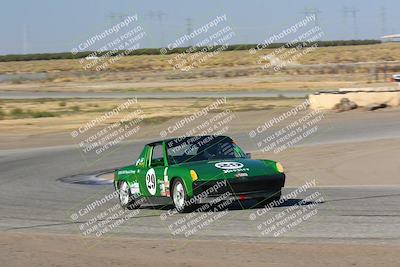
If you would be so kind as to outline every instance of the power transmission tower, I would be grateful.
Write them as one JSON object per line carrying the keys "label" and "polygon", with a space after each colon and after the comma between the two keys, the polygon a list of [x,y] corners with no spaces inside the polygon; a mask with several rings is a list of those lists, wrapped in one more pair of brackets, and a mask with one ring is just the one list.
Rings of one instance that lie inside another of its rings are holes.
{"label": "power transmission tower", "polygon": [[160,33],[159,36],[159,42],[160,42],[158,46],[162,47],[165,45],[164,36],[164,18],[167,17],[167,14],[162,11],[157,11],[157,12],[153,10],[149,10],[145,16],[146,19],[148,19],[152,26],[152,22],[157,21],[158,21],[158,29]]}
{"label": "power transmission tower", "polygon": [[[192,26],[192,19],[189,17],[190,18],[186,18],[186,32],[189,37],[192,32],[193,31]],[[188,45],[191,46],[193,45],[192,40],[190,37]]]}
{"label": "power transmission tower", "polygon": [[146,15],[147,19],[148,17],[150,21],[153,21],[156,16],[155,12],[153,10],[149,10]]}
{"label": "power transmission tower", "polygon": [[110,26],[111,25],[114,24],[117,17],[117,14],[113,12],[110,12],[107,17],[108,17],[109,21]]}
{"label": "power transmission tower", "polygon": [[23,40],[22,45],[23,43],[22,49],[23,54],[26,54],[28,50],[28,32],[27,25],[25,22],[23,25],[23,30],[22,34],[23,34],[22,38]]}
{"label": "power transmission tower", "polygon": [[164,29],[163,18],[167,16],[167,14],[162,11],[158,11],[156,15],[157,18],[159,23],[160,31],[161,35],[160,33],[160,46],[163,47],[164,45]]}
{"label": "power transmission tower", "polygon": [[119,20],[121,21],[130,16],[129,15],[129,14],[124,12],[120,12],[122,13],[119,13]]}
{"label": "power transmission tower", "polygon": [[381,7],[380,15],[381,23],[381,27],[382,35],[385,35],[387,32],[386,25],[387,27],[386,21],[387,21],[386,17],[387,19],[387,11],[385,7]]}
{"label": "power transmission tower", "polygon": [[302,13],[305,16],[315,16],[315,20],[314,22],[315,26],[320,26],[319,18],[319,14],[323,13],[322,12],[316,8],[312,8],[306,7]]}
{"label": "power transmission tower", "polygon": [[110,12],[108,16],[107,16],[109,20],[109,23],[112,25],[117,23],[123,20],[130,15],[128,14],[123,12],[113,13],[115,12]]}
{"label": "power transmission tower", "polygon": [[354,7],[348,8],[350,7],[344,7],[342,11],[346,19],[349,14],[352,16],[353,23],[354,39],[358,39],[358,13],[360,10]]}

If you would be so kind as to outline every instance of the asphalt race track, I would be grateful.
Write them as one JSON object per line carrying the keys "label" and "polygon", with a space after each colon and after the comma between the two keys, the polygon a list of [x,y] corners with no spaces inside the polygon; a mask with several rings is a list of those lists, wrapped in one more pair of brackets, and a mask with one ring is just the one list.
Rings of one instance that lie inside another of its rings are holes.
{"label": "asphalt race track", "polygon": [[[216,220],[194,234],[186,237],[202,239],[221,239],[236,240],[240,239],[281,241],[288,240],[295,242],[308,240],[333,242],[340,240],[386,243],[398,243],[400,239],[400,208],[400,186],[340,186],[336,187],[315,187],[303,192],[275,207],[266,213],[262,212],[263,206],[251,201],[230,204],[226,212],[219,212],[220,216]],[[134,161],[144,142],[140,141],[123,147],[105,159],[88,166],[75,146],[68,146],[2,151],[0,155],[0,231],[62,233],[83,235],[80,225],[87,223],[92,217],[118,204],[117,199],[112,199],[90,214],[72,218],[78,211],[94,201],[114,192],[111,185],[84,185],[59,182],[59,178],[92,171],[120,166]],[[183,233],[172,234],[171,229],[180,219],[188,215],[169,214],[168,210],[172,207],[147,203],[128,220],[104,235],[121,235],[125,237],[146,238],[186,238]],[[399,125],[383,120],[373,123],[348,123],[327,132],[318,133],[311,141],[302,145],[315,145],[360,139],[364,140],[373,139],[379,136],[394,138],[400,132]],[[316,192],[323,200],[302,203],[301,207],[311,207],[316,210],[314,214],[288,231],[274,237],[274,231],[262,235],[263,223],[291,207],[297,206],[303,199]],[[236,135],[244,150],[252,150],[251,144],[244,142],[245,133]],[[292,192],[296,188],[285,188],[284,195]],[[199,216],[207,212],[199,212],[194,216]]]}

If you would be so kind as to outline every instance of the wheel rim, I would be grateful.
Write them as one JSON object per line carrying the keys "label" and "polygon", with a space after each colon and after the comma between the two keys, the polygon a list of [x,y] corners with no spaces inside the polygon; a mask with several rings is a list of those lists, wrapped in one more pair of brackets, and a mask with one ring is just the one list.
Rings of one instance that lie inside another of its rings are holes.
{"label": "wheel rim", "polygon": [[129,201],[129,190],[128,186],[126,182],[122,182],[119,189],[119,198],[122,205],[127,205]]}
{"label": "wheel rim", "polygon": [[173,191],[173,196],[175,207],[179,210],[183,209],[184,205],[185,198],[185,194],[183,186],[180,182],[177,182]]}

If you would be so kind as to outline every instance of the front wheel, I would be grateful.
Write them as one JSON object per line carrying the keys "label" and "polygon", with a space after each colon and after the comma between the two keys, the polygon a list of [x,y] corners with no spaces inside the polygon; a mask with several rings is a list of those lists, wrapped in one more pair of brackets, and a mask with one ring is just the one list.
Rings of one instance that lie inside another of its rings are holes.
{"label": "front wheel", "polygon": [[122,208],[130,210],[136,209],[140,207],[140,205],[134,195],[131,192],[128,183],[124,181],[123,181],[119,183],[118,191],[119,195],[120,204]]}
{"label": "front wheel", "polygon": [[177,178],[173,183],[172,190],[172,199],[175,206],[175,207],[179,213],[184,213],[189,212],[193,209],[191,208],[194,206],[189,204],[189,198],[186,191],[185,187],[181,179]]}

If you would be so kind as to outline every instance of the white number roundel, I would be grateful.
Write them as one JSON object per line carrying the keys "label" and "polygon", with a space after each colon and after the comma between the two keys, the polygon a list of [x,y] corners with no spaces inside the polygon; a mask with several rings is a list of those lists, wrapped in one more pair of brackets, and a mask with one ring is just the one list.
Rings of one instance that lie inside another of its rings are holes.
{"label": "white number roundel", "polygon": [[243,167],[244,165],[242,163],[236,162],[220,162],[215,164],[215,167],[222,169],[228,170],[239,169]]}
{"label": "white number roundel", "polygon": [[146,185],[148,190],[151,195],[155,195],[156,191],[156,177],[155,172],[153,168],[152,168],[148,170],[146,174]]}

